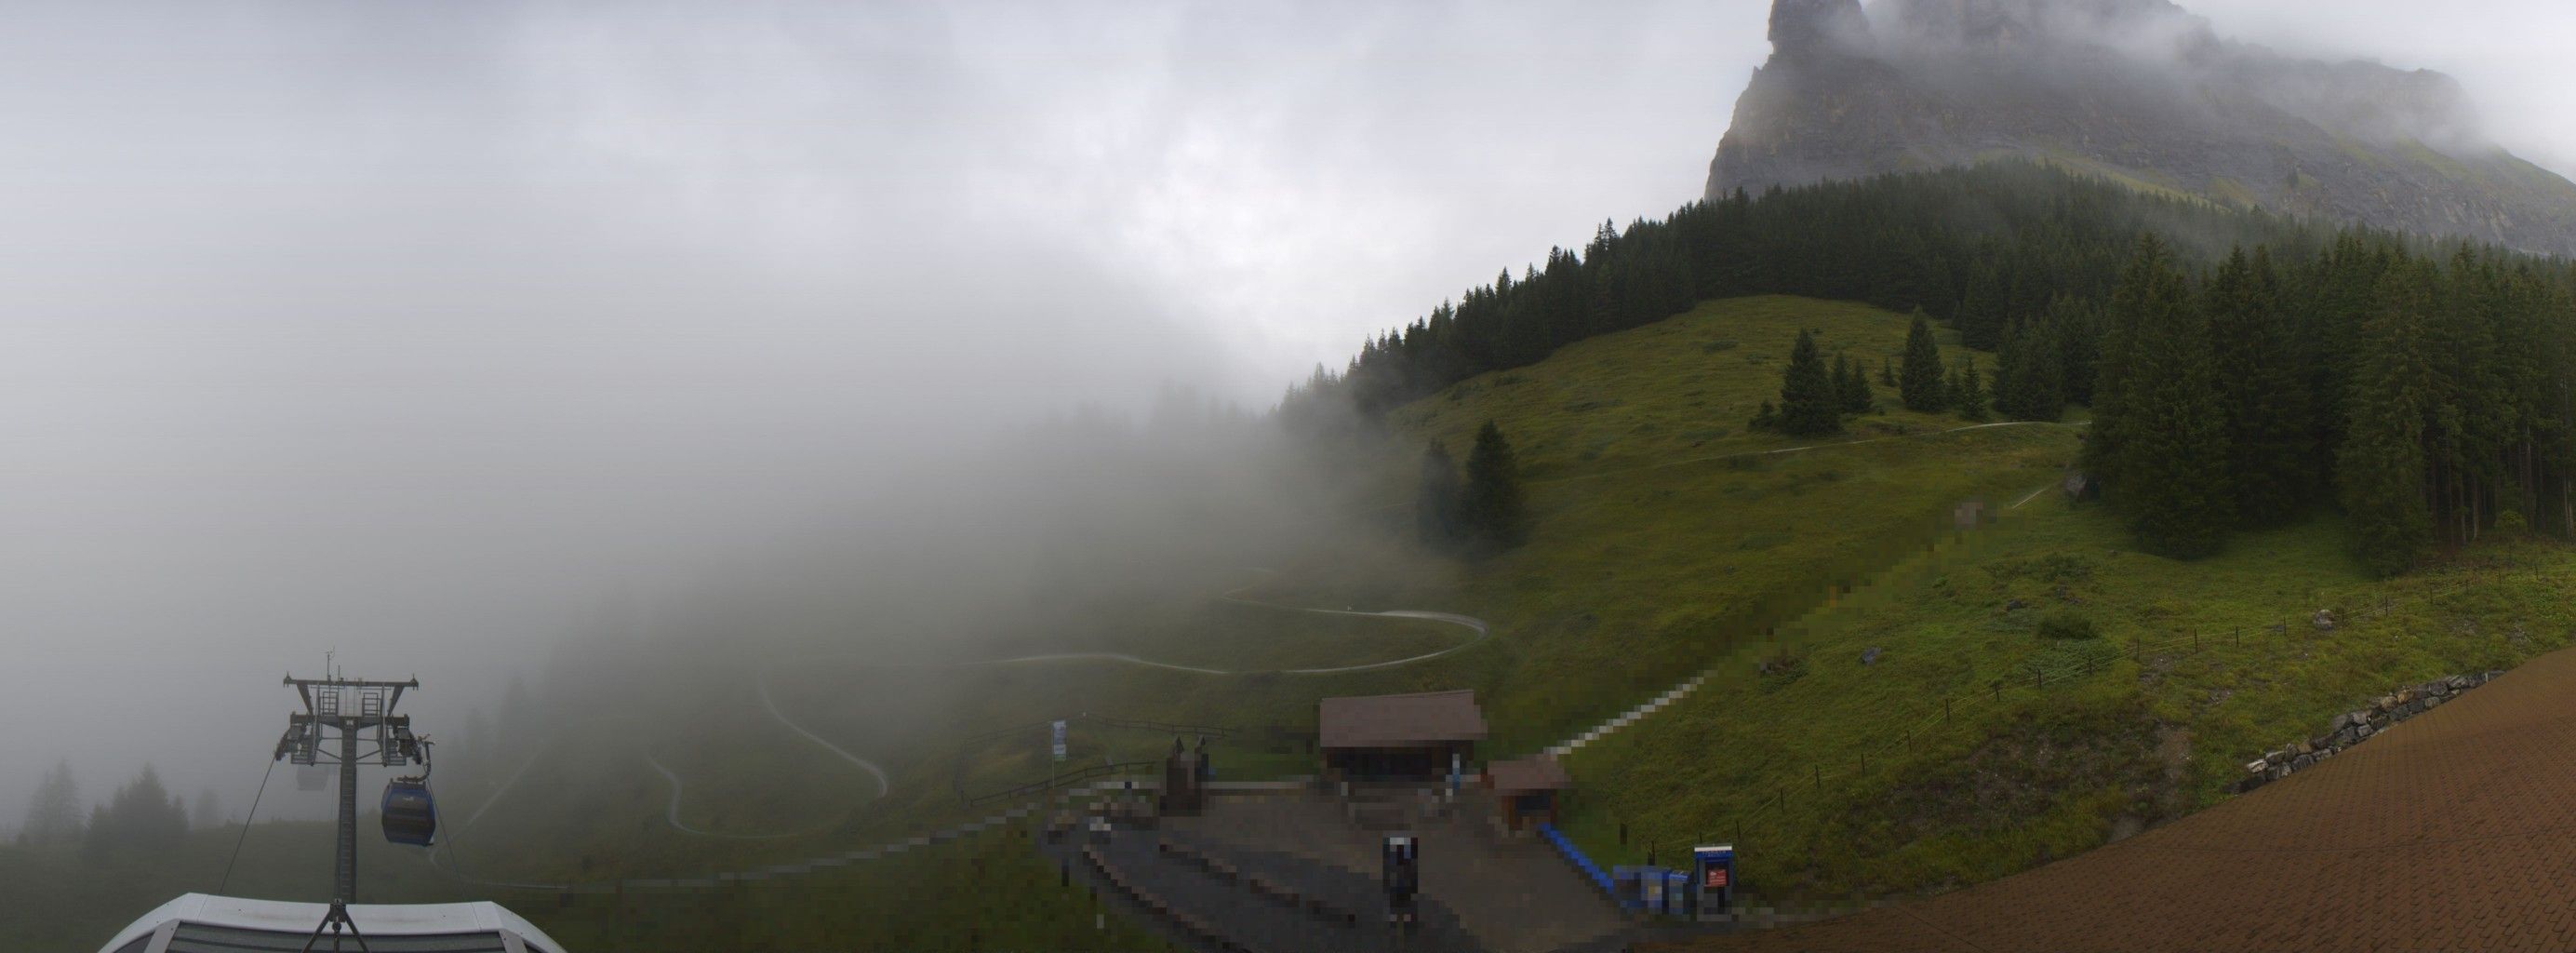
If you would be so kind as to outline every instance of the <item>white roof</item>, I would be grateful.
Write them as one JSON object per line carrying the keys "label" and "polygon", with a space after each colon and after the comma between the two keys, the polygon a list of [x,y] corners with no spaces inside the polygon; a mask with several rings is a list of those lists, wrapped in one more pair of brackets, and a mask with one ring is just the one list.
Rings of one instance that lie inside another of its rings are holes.
{"label": "white roof", "polygon": [[[564,948],[527,921],[497,903],[483,902],[438,904],[350,904],[346,910],[362,936],[427,935],[503,931],[555,953],[565,953]],[[309,934],[328,915],[328,904],[261,900],[188,893],[166,903],[131,924],[100,949],[108,953],[173,921],[245,929]]]}

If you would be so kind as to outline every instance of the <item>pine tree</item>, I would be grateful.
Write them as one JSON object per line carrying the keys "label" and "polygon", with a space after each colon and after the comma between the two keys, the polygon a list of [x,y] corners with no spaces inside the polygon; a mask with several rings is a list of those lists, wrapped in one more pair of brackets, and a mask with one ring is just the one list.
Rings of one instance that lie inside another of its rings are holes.
{"label": "pine tree", "polygon": [[1958,375],[1960,383],[1955,391],[1958,416],[1965,420],[1973,422],[1984,422],[1990,419],[1988,404],[1988,396],[1973,356],[1964,356],[1961,362],[1965,367]]}
{"label": "pine tree", "polygon": [[1837,367],[1841,374],[1837,389],[1841,413],[1852,415],[1866,414],[1875,411],[1876,399],[1867,374],[1857,362],[1847,362],[1838,354]]}
{"label": "pine tree", "polygon": [[188,827],[187,809],[181,800],[169,793],[148,763],[134,780],[118,789],[108,803],[94,807],[83,841],[84,852],[94,858],[120,850],[164,851],[184,840]]}
{"label": "pine tree", "polygon": [[2174,558],[2195,558],[2217,551],[2235,513],[2228,475],[2228,426],[2225,403],[2211,350],[2208,325],[2160,239],[2144,238],[2115,295],[2110,317],[2123,351],[2108,420],[2098,415],[2094,444],[2107,455],[2108,469],[2098,470],[2108,498],[2124,514],[2144,549]]}
{"label": "pine tree", "polygon": [[2379,575],[2394,575],[2410,567],[2432,535],[2433,516],[2426,502],[2426,419],[2434,407],[2438,385],[2430,361],[2425,313],[2430,308],[2430,277],[2413,268],[2391,269],[2379,284],[2379,308],[2357,333],[2345,439],[2337,454],[2338,497],[2348,515],[2355,556]]}
{"label": "pine tree", "polygon": [[80,793],[67,760],[63,760],[45,774],[29,804],[17,837],[22,846],[60,845],[79,841],[82,831],[82,819],[79,811]]}
{"label": "pine tree", "polygon": [[117,827],[110,817],[106,804],[94,804],[80,834],[81,851],[84,857],[93,861],[104,859],[117,845]]}
{"label": "pine tree", "polygon": [[1773,403],[1766,400],[1761,404],[1757,414],[1747,423],[1751,429],[1763,431],[1777,431],[1780,425],[1780,419],[1777,409]]}
{"label": "pine tree", "polygon": [[1992,270],[1980,269],[1971,279],[1954,315],[1954,324],[1960,332],[1962,344],[1972,349],[1991,350],[1999,345],[2003,322],[2000,280]]}
{"label": "pine tree", "polygon": [[1459,539],[1458,519],[1461,502],[1461,485],[1456,466],[1440,441],[1434,440],[1429,443],[1422,462],[1415,509],[1418,537],[1423,546],[1442,549],[1453,544]]}
{"label": "pine tree", "polygon": [[2021,323],[2008,337],[1999,356],[1992,390],[1994,410],[2007,419],[2027,421],[2056,421],[2062,416],[2065,402],[2061,390],[2063,376],[2059,369],[2059,345],[2053,334],[2053,321],[2039,320]]}
{"label": "pine tree", "polygon": [[2250,256],[2238,248],[2220,268],[2203,294],[2230,423],[2230,468],[2240,516],[2252,526],[2284,523],[2305,508],[2314,495],[2316,422],[2310,416],[2308,372],[2297,349],[2268,248]]}
{"label": "pine tree", "polygon": [[1924,413],[1939,413],[1949,405],[1943,377],[1944,367],[1927,318],[1917,310],[1910,324],[1902,368],[1900,391],[1902,401],[1909,410]]}
{"label": "pine tree", "polygon": [[1794,436],[1816,436],[1836,433],[1842,430],[1840,400],[1812,333],[1800,330],[1785,372],[1781,396],[1780,420],[1782,432]]}
{"label": "pine tree", "polygon": [[1878,384],[1883,387],[1896,388],[1899,384],[1892,359],[1883,357],[1881,369],[1878,376]]}
{"label": "pine tree", "polygon": [[1497,425],[1489,421],[1481,427],[1465,466],[1466,484],[1461,499],[1459,523],[1479,550],[1490,551],[1516,547],[1525,540],[1527,529],[1526,505],[1513,450]]}

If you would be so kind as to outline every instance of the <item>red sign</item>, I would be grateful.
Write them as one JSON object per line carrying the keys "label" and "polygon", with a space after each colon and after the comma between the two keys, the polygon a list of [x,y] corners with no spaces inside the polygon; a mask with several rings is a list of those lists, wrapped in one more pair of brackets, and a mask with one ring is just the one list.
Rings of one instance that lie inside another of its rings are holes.
{"label": "red sign", "polygon": [[1729,871],[1722,867],[1711,867],[1706,870],[1705,881],[1705,889],[1725,889],[1728,885]]}

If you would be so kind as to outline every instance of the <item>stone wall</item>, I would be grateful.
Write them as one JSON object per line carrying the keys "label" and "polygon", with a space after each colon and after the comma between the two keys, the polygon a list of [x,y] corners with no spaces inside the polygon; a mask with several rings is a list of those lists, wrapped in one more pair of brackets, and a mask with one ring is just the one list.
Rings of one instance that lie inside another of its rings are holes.
{"label": "stone wall", "polygon": [[2324,734],[2273,749],[2245,766],[2249,776],[2239,783],[2236,790],[2248,791],[2311,766],[2396,724],[2440,705],[2500,675],[2500,670],[2437,679],[2375,698],[2368,706],[2333,717]]}

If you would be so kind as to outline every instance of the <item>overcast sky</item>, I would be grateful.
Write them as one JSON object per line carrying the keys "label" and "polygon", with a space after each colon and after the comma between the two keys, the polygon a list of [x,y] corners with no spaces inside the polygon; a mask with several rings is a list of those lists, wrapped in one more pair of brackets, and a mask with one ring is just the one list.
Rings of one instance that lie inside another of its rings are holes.
{"label": "overcast sky", "polygon": [[[1498,270],[1583,241],[1601,219],[1659,215],[1696,196],[1736,93],[1767,51],[1760,0],[1619,3],[727,3],[10,3],[0,50],[0,822],[10,824],[38,765],[73,755],[93,795],[148,756],[187,791],[211,782],[239,809],[289,696],[272,679],[337,647],[355,671],[428,679],[418,705],[472,696],[590,609],[604,589],[758,541],[811,505],[936,446],[1085,400],[1127,407],[1168,381],[1264,406],[1293,377]],[[2505,142],[2562,171],[2576,152],[2576,89],[2562,62],[2576,35],[2571,4],[2371,0],[2210,0],[2220,31],[2302,52],[2347,51],[2459,75]]]}

